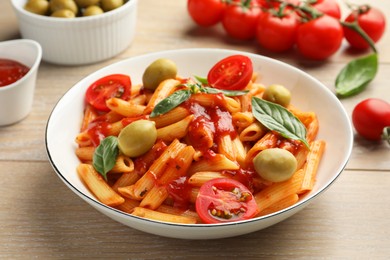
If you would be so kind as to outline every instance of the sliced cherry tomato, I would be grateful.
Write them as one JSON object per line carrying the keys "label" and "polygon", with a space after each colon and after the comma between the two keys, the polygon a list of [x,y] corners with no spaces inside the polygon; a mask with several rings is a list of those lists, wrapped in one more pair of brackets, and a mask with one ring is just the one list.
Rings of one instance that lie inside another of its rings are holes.
{"label": "sliced cherry tomato", "polygon": [[295,43],[296,33],[298,26],[298,20],[295,15],[291,14],[287,14],[280,16],[273,14],[269,12],[263,12],[259,15],[256,33],[256,37],[259,44],[265,48],[274,52],[281,52],[286,51],[292,48]]}
{"label": "sliced cherry tomato", "polygon": [[[363,6],[349,14],[345,20],[345,22],[349,22],[349,23],[357,21],[358,24],[367,35],[375,42],[379,41],[383,34],[385,30],[386,22],[384,14],[379,10],[375,8],[367,6]],[[344,31],[345,37],[349,44],[353,47],[357,49],[368,49],[369,45],[359,34],[351,29],[344,26]]]}
{"label": "sliced cherry tomato", "polygon": [[106,100],[114,97],[123,99],[127,100],[130,95],[131,81],[130,77],[126,75],[120,74],[113,74],[104,77],[91,84],[87,90],[86,95],[86,101],[96,109],[102,111],[109,111],[109,109],[106,105]]}
{"label": "sliced cherry tomato", "polygon": [[192,18],[198,25],[206,27],[212,26],[216,24],[221,21],[226,5],[223,1],[219,0],[187,0],[187,9],[189,13]]}
{"label": "sliced cherry tomato", "polygon": [[203,222],[208,224],[238,221],[253,218],[258,212],[258,207],[251,192],[241,183],[235,180],[226,178],[218,178],[209,181],[202,185],[199,191],[196,201],[196,211]]}
{"label": "sliced cherry tomato", "polygon": [[329,57],[333,54],[340,48],[343,38],[343,29],[338,20],[330,16],[326,15],[323,15],[318,18],[314,19],[302,24],[298,27],[297,34],[297,47],[299,52],[304,56],[311,59],[319,60],[323,60]]}
{"label": "sliced cherry tomato", "polygon": [[313,4],[313,7],[317,9],[319,11],[323,13],[333,17],[337,19],[340,19],[341,17],[341,12],[340,7],[337,1],[335,0],[317,0],[317,2]]}
{"label": "sliced cherry tomato", "polygon": [[252,78],[253,71],[253,67],[252,62],[247,56],[241,55],[233,55],[223,59],[213,66],[209,72],[207,78],[209,84],[213,87],[218,89],[233,90],[239,90],[244,89]]}
{"label": "sliced cherry tomato", "polygon": [[358,133],[363,137],[369,140],[377,141],[381,140],[383,131],[385,127],[390,127],[390,104],[383,100],[375,98],[370,98],[362,101],[356,105],[353,111],[352,116],[352,121],[355,128]]}
{"label": "sliced cherry tomato", "polygon": [[257,21],[259,15],[261,11],[260,8],[252,6],[253,0],[248,6],[241,4],[238,2],[229,5],[226,9],[222,18],[222,23],[225,30],[227,34],[233,38],[241,40],[249,40],[254,38],[256,33]]}

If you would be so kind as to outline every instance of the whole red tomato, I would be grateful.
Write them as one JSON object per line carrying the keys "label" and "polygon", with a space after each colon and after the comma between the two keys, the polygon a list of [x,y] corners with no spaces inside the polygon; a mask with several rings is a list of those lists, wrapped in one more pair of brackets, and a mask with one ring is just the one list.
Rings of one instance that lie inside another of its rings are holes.
{"label": "whole red tomato", "polygon": [[[358,24],[374,42],[377,42],[382,36],[385,30],[386,20],[384,14],[379,10],[373,7],[366,6],[362,6],[362,7],[354,11],[348,15],[345,21],[349,23],[357,21]],[[356,32],[349,28],[344,25],[344,33],[346,39],[352,47],[359,49],[368,49],[369,45],[366,40],[362,37]]]}
{"label": "whole red tomato", "polygon": [[253,1],[247,6],[238,2],[234,2],[227,7],[222,18],[222,23],[224,28],[228,35],[229,35],[233,38],[241,40],[248,40],[254,38],[256,33],[257,20],[259,15],[261,11],[259,7],[253,6]]}
{"label": "whole red tomato", "polygon": [[341,12],[340,7],[337,1],[335,0],[317,0],[317,2],[313,4],[312,4],[314,8],[323,13],[333,17],[337,19],[340,19],[341,17]]}
{"label": "whole red tomato", "polygon": [[356,105],[353,111],[352,116],[352,121],[355,128],[358,133],[363,137],[369,140],[377,141],[381,140],[383,131],[385,127],[390,127],[390,104],[383,100],[375,98],[370,98],[362,101]]}
{"label": "whole red tomato", "polygon": [[258,21],[256,32],[256,37],[259,44],[265,48],[272,51],[277,52],[281,52],[286,51],[292,48],[295,43],[296,33],[298,26],[298,21],[295,15],[291,14],[288,14],[280,16],[273,14],[269,12],[261,12],[259,16]]}
{"label": "whole red tomato", "polygon": [[339,48],[342,42],[343,38],[343,29],[338,20],[328,15],[323,15],[318,18],[309,21],[302,24],[298,27],[297,34],[297,42],[296,42],[298,50],[302,55],[308,58],[316,60],[323,60],[329,57],[336,52]]}
{"label": "whole red tomato", "polygon": [[188,0],[187,4],[187,8],[189,13],[192,18],[197,24],[201,26],[208,27],[216,24],[221,21],[226,5],[223,1],[219,0]]}

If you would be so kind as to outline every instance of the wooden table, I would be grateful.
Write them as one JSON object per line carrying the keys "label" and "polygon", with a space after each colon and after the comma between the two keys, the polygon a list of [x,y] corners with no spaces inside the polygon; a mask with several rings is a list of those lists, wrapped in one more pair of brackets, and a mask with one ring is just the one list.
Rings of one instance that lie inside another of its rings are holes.
{"label": "wooden table", "polygon": [[[390,146],[385,143],[373,143],[356,136],[351,158],[345,170],[335,184],[316,201],[294,216],[278,224],[261,231],[238,237],[207,241],[193,241],[172,239],[146,234],[113,221],[89,206],[65,186],[52,169],[46,155],[44,140],[46,122],[51,111],[60,97],[79,80],[98,69],[115,62],[138,55],[168,49],[203,47],[236,49],[266,55],[289,63],[311,74],[333,90],[335,77],[346,62],[362,54],[354,54],[347,50],[346,45],[327,61],[321,63],[302,60],[294,53],[274,54],[262,50],[253,42],[240,42],[226,38],[221,26],[205,29],[196,27],[187,14],[185,0],[139,0],[137,32],[134,42],[127,50],[116,57],[106,61],[86,66],[59,66],[42,62],[39,71],[33,108],[29,116],[18,124],[0,128],[0,259],[30,258],[53,259],[65,258],[69,259],[84,258],[133,258],[137,259],[218,257],[222,259],[229,258],[289,258],[354,259],[385,259],[390,256]],[[380,55],[380,67],[376,78],[363,93],[341,101],[349,114],[359,101],[369,97],[380,97],[390,102],[390,30],[388,25],[387,33],[377,45]],[[9,2],[0,0],[0,41],[19,38],[17,19]],[[390,18],[390,1],[367,1],[350,1],[358,4],[368,2],[384,11]]]}

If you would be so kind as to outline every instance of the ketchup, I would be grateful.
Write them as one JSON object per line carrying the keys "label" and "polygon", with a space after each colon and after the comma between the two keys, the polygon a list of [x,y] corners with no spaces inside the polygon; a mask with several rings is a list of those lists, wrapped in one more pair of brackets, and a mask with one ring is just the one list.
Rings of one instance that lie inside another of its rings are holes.
{"label": "ketchup", "polygon": [[25,74],[27,74],[30,69],[26,66],[14,60],[8,59],[0,59],[0,87],[6,86],[11,84],[22,78]]}

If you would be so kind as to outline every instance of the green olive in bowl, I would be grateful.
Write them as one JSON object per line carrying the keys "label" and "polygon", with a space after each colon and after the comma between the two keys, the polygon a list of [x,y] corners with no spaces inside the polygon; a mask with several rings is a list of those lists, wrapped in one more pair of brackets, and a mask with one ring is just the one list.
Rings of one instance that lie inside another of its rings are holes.
{"label": "green olive in bowl", "polygon": [[272,148],[264,150],[257,154],[253,160],[254,167],[256,172],[264,179],[273,182],[280,182],[288,180],[294,174],[297,169],[297,161],[293,154],[285,149],[277,148]]}
{"label": "green olive in bowl", "polygon": [[117,8],[118,8],[124,4],[124,0],[101,0],[101,6],[105,13],[106,12],[116,9]]}
{"label": "green olive in bowl", "polygon": [[46,0],[30,0],[25,4],[24,8],[28,11],[36,14],[43,15],[47,14],[49,9],[49,2]]}
{"label": "green olive in bowl", "polygon": [[121,152],[126,155],[130,157],[136,157],[141,155],[145,153],[152,148],[157,138],[157,132],[154,121],[144,120],[138,120],[131,123],[121,130],[120,134],[118,136],[118,146]]}
{"label": "green olive in bowl", "polygon": [[100,1],[101,0],[74,0],[77,5],[81,8],[85,8],[89,6],[98,5]]}
{"label": "green olive in bowl", "polygon": [[177,67],[175,63],[171,60],[163,58],[161,58],[156,60],[148,66],[144,72],[142,79],[143,84],[146,89],[155,90],[161,82],[167,79],[172,79],[176,78],[177,74]]}
{"label": "green olive in bowl", "polygon": [[85,9],[83,12],[83,16],[89,16],[98,15],[104,13],[104,12],[100,7],[95,5],[91,5],[86,8]]}
{"label": "green olive in bowl", "polygon": [[51,17],[64,18],[75,18],[75,14],[70,10],[66,9],[61,9],[56,11],[51,14]]}
{"label": "green olive in bowl", "polygon": [[50,11],[53,13],[59,10],[66,9],[70,10],[71,11],[76,15],[78,12],[78,7],[74,1],[75,0],[51,0],[49,3]]}
{"label": "green olive in bowl", "polygon": [[264,99],[271,102],[276,103],[284,107],[286,107],[290,104],[291,98],[291,94],[289,90],[283,86],[281,85],[275,84],[267,87],[263,95],[263,99]]}

